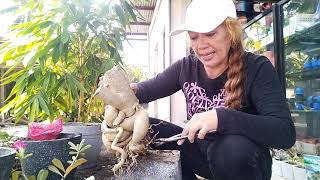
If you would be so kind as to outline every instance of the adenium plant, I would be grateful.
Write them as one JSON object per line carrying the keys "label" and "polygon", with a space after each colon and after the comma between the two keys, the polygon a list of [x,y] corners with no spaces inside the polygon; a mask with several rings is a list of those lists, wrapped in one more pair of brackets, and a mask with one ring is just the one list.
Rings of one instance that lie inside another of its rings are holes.
{"label": "adenium plant", "polygon": [[[19,180],[19,177],[21,177],[25,180],[46,180],[46,179],[48,175],[48,170],[40,170],[37,176],[37,178],[34,176],[29,176],[29,177],[24,174],[23,171],[15,170],[12,174],[12,180]],[[16,158],[19,159],[20,162],[23,161],[29,157],[33,155],[31,154],[33,153],[25,154],[25,149],[27,145],[22,141],[20,139],[13,144],[13,147],[16,151]]]}

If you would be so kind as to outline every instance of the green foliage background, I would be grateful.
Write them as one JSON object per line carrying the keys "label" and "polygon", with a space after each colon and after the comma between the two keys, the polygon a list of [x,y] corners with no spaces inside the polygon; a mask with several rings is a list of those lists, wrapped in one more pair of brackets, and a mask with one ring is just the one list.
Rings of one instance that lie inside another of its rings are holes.
{"label": "green foliage background", "polygon": [[58,116],[63,116],[65,121],[78,121],[99,120],[104,109],[102,103],[92,96],[96,88],[98,77],[116,64],[121,63],[121,59],[118,50],[122,50],[122,43],[124,39],[126,26],[131,22],[136,20],[136,14],[132,3],[128,0],[120,0],[118,4],[108,0],[103,1],[83,0],[30,0],[25,2],[17,1],[17,6],[6,9],[1,12],[12,12],[19,17],[16,24],[11,27],[11,34],[2,43],[0,47],[0,64],[8,68],[1,78],[2,85],[14,83],[14,87],[6,101],[6,105],[0,109],[1,113],[11,112],[17,123],[23,116],[30,121],[41,121],[47,119],[53,120]]}

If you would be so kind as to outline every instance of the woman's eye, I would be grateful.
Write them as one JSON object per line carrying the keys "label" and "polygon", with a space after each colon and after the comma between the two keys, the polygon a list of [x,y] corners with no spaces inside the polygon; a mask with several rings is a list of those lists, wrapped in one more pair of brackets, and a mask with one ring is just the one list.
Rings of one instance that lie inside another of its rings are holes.
{"label": "woman's eye", "polygon": [[210,37],[214,36],[216,33],[214,32],[212,33],[208,33],[207,36]]}
{"label": "woman's eye", "polygon": [[196,37],[190,37],[191,40],[196,40],[198,38]]}

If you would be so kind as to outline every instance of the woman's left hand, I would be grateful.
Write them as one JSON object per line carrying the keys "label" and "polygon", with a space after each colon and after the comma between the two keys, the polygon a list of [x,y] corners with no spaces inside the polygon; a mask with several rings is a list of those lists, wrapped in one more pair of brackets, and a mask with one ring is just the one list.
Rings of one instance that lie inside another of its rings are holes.
{"label": "woman's left hand", "polygon": [[[184,130],[183,128],[182,136],[187,135],[190,142],[191,143],[193,143],[196,136],[200,139],[204,139],[205,136],[207,132],[214,130],[216,130],[218,126],[218,119],[217,114],[215,109],[213,109],[208,111],[194,114],[190,120],[189,120],[185,126]],[[178,145],[179,145],[183,144],[185,140],[186,139],[184,139],[177,141]]]}

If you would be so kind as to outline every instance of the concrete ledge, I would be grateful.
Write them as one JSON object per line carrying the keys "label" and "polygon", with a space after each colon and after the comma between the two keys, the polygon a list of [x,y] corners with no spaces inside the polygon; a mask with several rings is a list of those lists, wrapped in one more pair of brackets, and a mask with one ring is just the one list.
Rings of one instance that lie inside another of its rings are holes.
{"label": "concrete ledge", "polygon": [[133,166],[128,172],[125,168],[122,174],[114,178],[115,179],[138,180],[175,180],[182,180],[181,173],[180,156],[180,152],[176,150],[158,150],[156,151],[152,150],[147,155],[139,157],[137,166]]}

